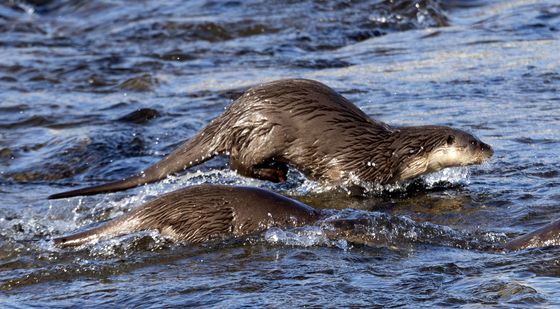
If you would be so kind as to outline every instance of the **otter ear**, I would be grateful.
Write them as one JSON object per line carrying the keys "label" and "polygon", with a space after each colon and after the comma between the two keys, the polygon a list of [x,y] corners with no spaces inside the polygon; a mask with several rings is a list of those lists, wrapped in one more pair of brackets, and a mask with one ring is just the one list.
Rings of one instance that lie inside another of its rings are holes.
{"label": "otter ear", "polygon": [[455,141],[455,136],[453,135],[449,135],[447,138],[447,145],[452,145]]}

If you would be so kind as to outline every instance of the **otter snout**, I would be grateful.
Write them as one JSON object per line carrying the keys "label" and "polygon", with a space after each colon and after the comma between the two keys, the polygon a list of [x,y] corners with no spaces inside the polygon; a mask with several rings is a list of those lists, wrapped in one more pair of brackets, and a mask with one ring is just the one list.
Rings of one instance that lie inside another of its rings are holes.
{"label": "otter snout", "polygon": [[494,152],[491,146],[478,140],[473,140],[469,143],[471,144],[471,149],[474,151],[476,159],[475,163],[479,164],[490,159],[492,156]]}
{"label": "otter snout", "polygon": [[485,158],[489,159],[489,158],[493,156],[494,152],[491,146],[485,143],[481,142],[479,142],[480,146],[480,151],[484,154]]}

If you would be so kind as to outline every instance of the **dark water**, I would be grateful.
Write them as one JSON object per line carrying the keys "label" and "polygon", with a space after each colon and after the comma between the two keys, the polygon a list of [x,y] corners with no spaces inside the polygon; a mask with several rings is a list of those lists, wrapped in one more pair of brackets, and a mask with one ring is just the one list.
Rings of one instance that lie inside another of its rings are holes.
{"label": "dark water", "polygon": [[[0,3],[0,307],[55,306],[176,306],[199,305],[226,307],[255,306],[405,306],[414,307],[492,305],[511,307],[551,307],[560,305],[560,249],[552,248],[503,253],[488,247],[560,217],[560,161],[558,154],[560,142],[560,4],[556,1],[187,1],[148,2],[134,1],[11,1]],[[424,186],[362,198],[351,198],[342,193],[328,192],[292,171],[289,183],[278,185],[242,178],[227,170],[225,159],[217,159],[164,182],[126,192],[49,202],[45,196],[76,186],[96,184],[125,177],[153,163],[220,113],[243,89],[264,81],[289,77],[317,78],[335,88],[375,118],[394,125],[441,124],[471,131],[496,149],[491,163],[474,168],[449,170],[424,178]],[[270,188],[332,212],[334,217],[370,216],[365,229],[379,240],[370,247],[326,239],[320,226],[291,231],[273,230],[252,239],[200,246],[174,246],[154,234],[142,233],[107,241],[76,250],[56,250],[48,239],[120,214],[166,191],[202,182],[252,185]]]}

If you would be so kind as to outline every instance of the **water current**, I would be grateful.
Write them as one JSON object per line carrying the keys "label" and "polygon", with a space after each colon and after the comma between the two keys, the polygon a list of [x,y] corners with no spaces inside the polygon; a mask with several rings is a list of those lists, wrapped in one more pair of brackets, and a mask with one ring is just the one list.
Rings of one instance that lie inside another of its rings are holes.
{"label": "water current", "polygon": [[[306,1],[138,1],[0,0],[0,307],[114,307],[256,306],[284,307],[311,306],[423,307],[450,306],[556,307],[560,305],[560,248],[545,248],[503,253],[492,246],[560,218],[560,5],[557,1],[409,0],[376,1],[344,0]],[[354,197],[339,191],[327,190],[291,169],[287,183],[277,184],[240,177],[228,169],[225,157],[216,159],[155,184],[113,194],[49,201],[46,196],[78,186],[92,185],[126,177],[155,162],[208,123],[247,87],[278,78],[314,78],[336,89],[372,117],[396,126],[429,124],[448,125],[471,132],[496,150],[491,162],[480,166],[444,170],[403,188]],[[334,218],[363,218],[363,231],[373,237],[367,244],[325,238],[325,226],[317,225],[290,230],[272,229],[254,237],[204,245],[175,245],[152,232],[133,234],[74,249],[56,249],[49,239],[113,218],[165,192],[201,182],[256,186],[274,190],[326,211]]]}

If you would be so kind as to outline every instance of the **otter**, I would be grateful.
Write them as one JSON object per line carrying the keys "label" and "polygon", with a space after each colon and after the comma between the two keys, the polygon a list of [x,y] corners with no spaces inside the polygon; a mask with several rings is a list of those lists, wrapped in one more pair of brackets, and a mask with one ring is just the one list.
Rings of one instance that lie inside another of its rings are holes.
{"label": "otter", "polygon": [[294,227],[313,222],[318,219],[319,213],[311,207],[297,201],[266,190],[249,187],[236,187],[220,185],[199,185],[182,189],[165,194],[135,209],[96,228],[68,236],[54,239],[54,244],[61,247],[77,246],[94,241],[144,230],[156,230],[162,235],[175,241],[192,243],[196,243],[233,237],[238,237],[257,233],[274,226],[285,227]]}
{"label": "otter", "polygon": [[318,182],[333,185],[368,183],[383,185],[397,183],[448,167],[478,164],[492,157],[493,149],[469,133],[448,127],[431,125],[406,127],[394,127],[371,118],[348,100],[327,86],[317,81],[302,79],[289,79],[270,82],[249,89],[229,106],[222,114],[213,120],[202,130],[160,161],[134,176],[106,184],[51,195],[48,199],[53,199],[120,191],[160,180],[168,176],[206,161],[217,155],[229,155],[229,167],[243,176],[276,182],[287,181],[288,164],[299,170],[307,177]]}
{"label": "otter", "polygon": [[[145,230],[156,230],[163,236],[177,242],[194,243],[223,240],[253,235],[264,231],[272,227],[289,228],[313,224],[327,225],[322,230],[326,239],[337,240],[343,239],[353,244],[372,246],[385,245],[387,240],[382,232],[373,233],[368,228],[371,224],[371,219],[399,225],[403,222],[390,216],[378,217],[354,216],[350,218],[332,216],[332,212],[321,212],[302,203],[267,190],[250,187],[239,187],[207,184],[189,187],[168,193],[146,203],[123,215],[92,229],[67,236],[54,239],[54,244],[59,247],[68,247],[77,246],[134,232]],[[494,251],[509,251],[540,247],[560,245],[560,219],[537,230],[518,237],[503,244],[488,244],[482,247]],[[426,241],[431,241],[434,234],[441,235],[445,244],[463,247],[470,242],[480,248],[479,241],[466,234],[464,239],[445,238],[446,233],[436,226],[428,226]],[[414,234],[421,235],[424,228],[419,228]],[[412,224],[409,220],[403,224]]]}
{"label": "otter", "polygon": [[524,249],[545,247],[554,246],[560,246],[560,220],[556,220],[538,229],[528,233],[524,234],[513,239],[507,242],[504,247],[507,250],[519,250]]}

